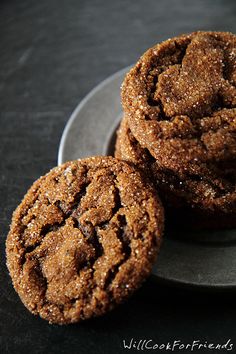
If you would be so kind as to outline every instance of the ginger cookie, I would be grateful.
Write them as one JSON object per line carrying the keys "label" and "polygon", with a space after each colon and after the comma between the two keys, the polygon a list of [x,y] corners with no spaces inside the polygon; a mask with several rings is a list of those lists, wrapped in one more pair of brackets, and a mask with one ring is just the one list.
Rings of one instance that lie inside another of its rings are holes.
{"label": "ginger cookie", "polygon": [[[147,175],[158,191],[166,209],[167,221],[173,225],[178,225],[185,229],[200,228],[228,228],[236,226],[236,220],[234,211],[227,213],[218,211],[213,213],[206,208],[204,209],[201,204],[196,202],[201,198],[198,187],[192,179],[184,178],[180,179],[177,174],[171,172],[170,170],[160,166],[147,149],[142,147],[134,137],[129,127],[128,117],[124,115],[117,132],[117,136],[115,150],[115,157],[136,165]],[[229,169],[233,170],[232,166],[225,166],[218,174],[218,176],[229,173]],[[194,201],[195,208],[191,207]],[[207,188],[212,188],[210,183]]]}
{"label": "ginger cookie", "polygon": [[53,169],[47,174],[37,180],[29,190],[13,215],[11,227],[6,241],[7,263],[14,287],[24,304],[33,314],[38,315],[52,323],[65,324],[75,322],[104,314],[129,297],[142,283],[150,273],[160,245],[164,221],[163,208],[155,190],[144,180],[138,170],[126,163],[111,157],[93,157],[66,163]]}
{"label": "ginger cookie", "polygon": [[150,156],[155,159],[158,167],[179,182],[177,186],[168,182],[170,191],[180,195],[190,207],[215,214],[230,215],[235,219],[236,207],[236,36],[230,33],[218,32],[196,32],[188,35],[184,35],[168,40],[149,49],[140,59],[127,75],[122,86],[122,101],[124,110],[127,117],[130,131],[140,146]]}

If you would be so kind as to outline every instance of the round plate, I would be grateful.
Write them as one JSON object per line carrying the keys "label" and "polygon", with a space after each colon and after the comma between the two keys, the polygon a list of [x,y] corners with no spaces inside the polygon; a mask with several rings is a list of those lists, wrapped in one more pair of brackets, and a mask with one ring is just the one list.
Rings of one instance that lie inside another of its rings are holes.
{"label": "round plate", "polygon": [[[158,259],[153,269],[153,274],[156,279],[174,282],[183,285],[191,285],[210,288],[229,289],[236,288],[236,230],[223,230],[219,231],[189,231],[183,238],[183,231],[171,231],[171,234],[165,235],[163,244]],[[130,68],[126,68],[113,75],[94,88],[81,102],[75,110],[68,122],[63,133],[60,144],[58,156],[58,164],[71,160],[94,155],[111,155],[114,149],[115,133],[122,115],[122,110],[120,100],[120,87],[125,74]]]}

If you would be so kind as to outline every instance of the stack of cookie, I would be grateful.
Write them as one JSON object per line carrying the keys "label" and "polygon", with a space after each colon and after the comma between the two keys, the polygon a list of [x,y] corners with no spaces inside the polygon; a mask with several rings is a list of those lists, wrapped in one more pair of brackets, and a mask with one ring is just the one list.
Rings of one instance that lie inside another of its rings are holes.
{"label": "stack of cookie", "polygon": [[204,226],[227,227],[235,226],[236,222],[236,66],[236,36],[230,33],[216,32],[196,32],[189,35],[184,35],[168,40],[149,49],[140,59],[127,75],[122,86],[122,101],[124,112],[124,116],[118,132],[115,155],[119,158],[129,161],[141,167],[149,176],[160,192],[165,205],[169,207],[177,207],[185,211],[182,215],[196,224],[196,219],[200,220]]}
{"label": "stack of cookie", "polygon": [[[122,89],[124,116],[119,129],[116,147],[116,157],[94,157],[68,162],[53,169],[37,180],[29,190],[13,215],[11,226],[6,243],[7,265],[15,288],[24,304],[33,314],[37,314],[52,323],[66,324],[104,314],[129,297],[142,283],[150,273],[160,247],[164,224],[164,212],[157,190],[161,193],[166,206],[198,210],[214,221],[229,226],[235,225],[236,197],[236,37],[230,33],[199,32],[169,40],[148,50],[126,77]],[[186,211],[183,215],[186,223]]]}

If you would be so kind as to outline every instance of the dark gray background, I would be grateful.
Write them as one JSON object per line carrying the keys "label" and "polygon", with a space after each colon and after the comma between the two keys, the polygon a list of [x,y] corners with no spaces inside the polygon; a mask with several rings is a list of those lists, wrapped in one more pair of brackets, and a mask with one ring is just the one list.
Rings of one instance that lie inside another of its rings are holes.
{"label": "dark gray background", "polygon": [[125,1],[91,0],[7,1],[1,0],[0,5],[0,199],[1,204],[0,211],[1,225],[0,236],[0,353],[123,353],[122,340],[150,338],[159,343],[171,341],[179,339],[186,343],[196,339],[217,343],[223,343],[231,337],[236,353],[236,314],[235,293],[200,292],[196,290],[178,289],[166,284],[156,284],[150,279],[130,301],[106,316],[80,324],[63,327],[49,325],[44,321],[31,315],[23,306],[13,289],[5,265],[5,241],[12,212],[17,205],[32,182],[56,164],[59,142],[64,127],[72,111],[83,97],[98,83],[114,72],[134,62],[149,47],[157,42],[181,33],[199,29],[236,31],[236,2],[223,0],[205,1],[163,1],[147,0]]}

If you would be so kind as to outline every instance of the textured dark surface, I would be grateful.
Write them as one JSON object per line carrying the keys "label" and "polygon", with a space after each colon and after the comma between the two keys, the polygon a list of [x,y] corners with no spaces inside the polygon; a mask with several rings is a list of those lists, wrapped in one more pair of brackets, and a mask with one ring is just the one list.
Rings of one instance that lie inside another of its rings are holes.
{"label": "textured dark surface", "polygon": [[[236,3],[232,1],[155,1],[84,1],[7,1],[2,0],[0,4],[0,142],[1,171],[0,178],[1,221],[0,292],[0,353],[122,353],[122,339],[153,339],[157,344],[180,339],[186,343],[195,340],[223,343],[231,338],[236,348],[235,320],[236,316],[235,294],[206,293],[176,289],[149,281],[130,301],[105,317],[66,327],[50,326],[44,321],[34,317],[24,308],[12,287],[5,265],[5,240],[12,212],[34,180],[56,164],[59,141],[64,126],[70,114],[82,97],[99,82],[114,72],[134,62],[143,51],[158,41],[183,32],[188,32],[199,29],[206,30],[229,30],[236,33]],[[199,349],[198,353],[207,352]]]}

